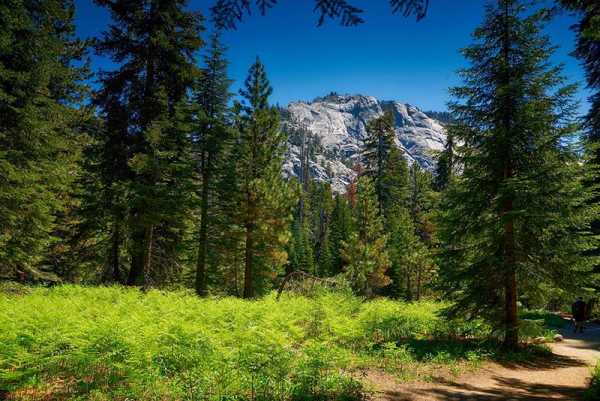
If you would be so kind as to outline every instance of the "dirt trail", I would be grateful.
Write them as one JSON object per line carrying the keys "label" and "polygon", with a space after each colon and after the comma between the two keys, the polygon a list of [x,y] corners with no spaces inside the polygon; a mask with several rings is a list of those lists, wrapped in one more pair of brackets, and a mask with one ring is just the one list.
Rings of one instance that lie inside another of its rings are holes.
{"label": "dirt trail", "polygon": [[565,337],[564,342],[551,344],[554,356],[551,358],[529,363],[509,364],[490,363],[473,374],[465,374],[449,382],[396,384],[388,380],[377,380],[378,390],[373,399],[379,401],[450,401],[463,400],[486,401],[494,400],[513,401],[535,401],[550,400],[573,401],[581,400],[584,391],[587,386],[591,372],[590,368],[600,357],[600,325],[592,325],[582,334],[573,334],[571,325],[562,333]]}

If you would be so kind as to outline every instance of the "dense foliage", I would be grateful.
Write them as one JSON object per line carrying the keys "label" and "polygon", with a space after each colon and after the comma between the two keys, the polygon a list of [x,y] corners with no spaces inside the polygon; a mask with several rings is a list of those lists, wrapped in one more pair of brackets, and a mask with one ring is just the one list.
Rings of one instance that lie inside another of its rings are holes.
{"label": "dense foliage", "polygon": [[576,150],[569,145],[578,130],[571,98],[576,86],[566,84],[560,68],[550,66],[549,59],[553,49],[542,29],[551,17],[551,11],[544,9],[531,11],[520,0],[501,0],[488,7],[485,22],[475,33],[476,44],[463,51],[471,66],[461,73],[465,85],[451,90],[456,99],[450,106],[457,118],[450,129],[453,140],[460,144],[458,152],[462,171],[447,191],[442,231],[444,250],[442,274],[442,284],[455,302],[454,313],[487,317],[504,329],[506,346],[515,347],[518,342],[518,328],[517,305],[519,297],[530,282],[537,288],[545,282],[560,287],[565,284],[581,287],[589,277],[591,260],[583,256],[591,244],[586,235],[593,212],[585,207],[590,195],[582,183],[585,175]]}
{"label": "dense foliage", "polygon": [[590,385],[585,394],[584,398],[586,401],[590,401],[597,400],[600,396],[600,363],[598,363],[593,371],[593,375],[591,380]]}
{"label": "dense foliage", "polygon": [[[582,62],[585,69],[588,88],[593,92],[589,100],[591,107],[585,118],[586,162],[589,168],[589,176],[585,183],[596,195],[591,199],[590,205],[595,208],[596,216],[600,215],[599,207],[600,203],[600,4],[592,0],[562,0],[563,5],[570,10],[576,11],[581,19],[574,27],[576,35],[576,47],[575,54]],[[600,219],[596,218],[592,224],[592,234],[600,236]],[[600,247],[596,247],[589,253],[597,258],[600,258]],[[600,260],[596,259],[595,272],[600,274]]]}
{"label": "dense foliage", "polygon": [[312,297],[285,296],[278,301],[271,295],[255,302],[235,298],[209,299],[196,297],[193,293],[148,291],[110,287],[89,288],[73,286],[59,286],[51,289],[10,287],[0,292],[0,393],[9,394],[10,399],[113,400],[117,399],[240,400],[361,400],[365,389],[353,373],[363,368],[380,367],[403,378],[418,372],[425,377],[447,371],[456,371],[497,355],[497,346],[491,342],[453,340],[463,336],[481,337],[487,334],[488,326],[479,322],[450,324],[436,314],[445,305],[432,302],[406,303],[382,299],[368,302],[345,292],[330,293],[317,291]]}
{"label": "dense foliage", "polygon": [[50,280],[56,279],[43,268],[49,264],[48,252],[60,238],[58,230],[65,229],[66,217],[75,202],[72,197],[71,187],[79,172],[77,161],[87,141],[84,127],[88,116],[83,104],[85,100],[85,87],[80,83],[86,76],[86,69],[73,65],[84,56],[85,45],[74,37],[75,27],[73,22],[74,6],[72,1],[52,0],[38,2],[13,0],[0,3],[0,278],[31,280],[41,279]]}

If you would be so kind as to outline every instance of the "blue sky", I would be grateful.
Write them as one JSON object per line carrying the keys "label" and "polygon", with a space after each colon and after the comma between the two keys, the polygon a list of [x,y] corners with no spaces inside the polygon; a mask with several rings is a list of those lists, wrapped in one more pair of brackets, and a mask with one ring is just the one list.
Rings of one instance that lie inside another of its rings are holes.
{"label": "blue sky", "polygon": [[[264,18],[256,12],[239,25],[237,30],[225,33],[223,40],[229,48],[230,74],[235,81],[235,91],[242,84],[249,66],[258,54],[265,64],[274,89],[272,102],[285,105],[294,100],[310,100],[331,91],[371,95],[383,99],[392,99],[411,103],[425,110],[445,110],[449,87],[458,84],[456,70],[466,65],[458,50],[472,42],[471,33],[482,22],[485,0],[431,0],[428,16],[420,22],[390,13],[387,0],[353,0],[353,4],[364,9],[365,24],[357,27],[341,27],[337,21],[327,21],[324,27],[315,27],[318,15],[313,12],[314,0],[280,0],[278,4]],[[565,14],[558,17],[548,28],[548,33],[559,48],[553,60],[565,64],[565,72],[571,81],[584,85],[584,75],[578,61],[570,56],[574,44],[573,33],[568,28],[576,21],[571,15]],[[76,0],[78,34],[84,38],[100,35],[109,22],[108,14],[93,4],[93,0]],[[207,15],[213,0],[190,0],[190,8]],[[111,68],[111,63],[94,57],[93,68]],[[582,87],[577,97],[582,101],[582,112],[586,107],[586,91]]]}

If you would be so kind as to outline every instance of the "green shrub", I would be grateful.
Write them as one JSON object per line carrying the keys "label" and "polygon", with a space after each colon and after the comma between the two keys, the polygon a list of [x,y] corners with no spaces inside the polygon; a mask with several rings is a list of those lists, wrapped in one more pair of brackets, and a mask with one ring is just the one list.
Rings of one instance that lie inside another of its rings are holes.
{"label": "green shrub", "polygon": [[566,326],[567,322],[559,315],[543,310],[524,310],[520,312],[521,321],[520,326],[520,334],[523,338],[528,339],[543,337],[550,340],[558,331]]}
{"label": "green shrub", "polygon": [[589,401],[595,401],[600,399],[600,360],[596,365],[593,371],[591,380],[590,385],[585,394],[584,400]]}

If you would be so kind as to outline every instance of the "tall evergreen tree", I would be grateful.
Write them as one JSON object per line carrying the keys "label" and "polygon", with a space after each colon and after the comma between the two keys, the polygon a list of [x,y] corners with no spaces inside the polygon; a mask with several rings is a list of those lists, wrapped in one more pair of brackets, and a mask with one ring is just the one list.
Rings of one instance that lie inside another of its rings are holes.
{"label": "tall evergreen tree", "polygon": [[[560,0],[564,5],[572,10],[578,11],[581,15],[581,19],[574,27],[577,39],[575,54],[583,63],[586,73],[588,88],[593,92],[590,99],[591,107],[586,117],[585,130],[586,130],[587,160],[590,176],[585,184],[596,194],[591,200],[591,206],[597,210],[596,215],[600,215],[600,85],[600,3],[593,0]],[[592,234],[600,237],[600,218],[595,218],[592,223]],[[600,259],[600,247],[596,247],[590,253]],[[596,261],[595,271],[600,274],[600,261]]]}
{"label": "tall evergreen tree", "polygon": [[497,4],[488,6],[484,23],[475,33],[476,44],[463,51],[471,66],[461,72],[465,85],[451,90],[457,100],[450,106],[457,119],[455,139],[461,143],[461,176],[448,192],[443,234],[446,264],[442,272],[447,291],[456,302],[453,311],[470,316],[483,316],[504,329],[504,345],[513,348],[517,346],[519,337],[517,306],[519,283],[530,280],[552,281],[558,286],[577,282],[577,273],[586,270],[587,260],[581,257],[581,252],[587,245],[577,231],[585,228],[585,215],[581,211],[585,196],[581,186],[580,167],[575,155],[563,140],[578,130],[571,120],[573,109],[570,98],[575,87],[565,86],[559,68],[549,66],[549,59],[553,49],[541,31],[552,15],[546,9],[530,10],[521,0],[498,0]]}
{"label": "tall evergreen tree", "polygon": [[279,268],[287,262],[287,255],[283,247],[289,240],[289,220],[293,200],[289,185],[282,178],[281,171],[286,143],[286,138],[279,126],[279,114],[276,108],[269,106],[268,99],[272,92],[264,66],[258,58],[251,67],[244,87],[240,92],[247,102],[243,107],[239,120],[240,135],[233,155],[237,161],[236,172],[239,184],[239,202],[236,212],[244,232],[244,286],[243,297],[248,298],[254,297],[257,291],[268,286],[279,272]]}
{"label": "tall evergreen tree", "polygon": [[393,283],[387,290],[387,294],[408,299],[420,299],[426,285],[432,282],[435,265],[430,249],[433,245],[434,226],[430,216],[434,206],[435,200],[433,196],[431,174],[420,167],[419,163],[413,163],[408,170],[405,160],[398,173],[392,175],[400,178],[395,186],[397,194],[386,210],[386,230],[389,236],[388,246],[391,263],[390,275]]}
{"label": "tall evergreen tree", "polygon": [[[96,49],[99,54],[110,57],[119,65],[115,71],[102,73],[97,102],[109,130],[120,131],[108,133],[118,137],[118,142],[129,142],[128,163],[134,177],[128,184],[130,209],[131,264],[128,283],[149,285],[169,277],[171,272],[177,265],[177,257],[182,237],[186,229],[186,217],[192,192],[191,179],[191,162],[188,135],[191,129],[187,107],[187,97],[198,71],[193,57],[202,44],[199,35],[202,29],[200,15],[186,11],[186,0],[95,0],[99,5],[108,8],[114,22],[97,44]],[[119,138],[126,135],[127,140]]]}
{"label": "tall evergreen tree", "polygon": [[418,235],[409,209],[398,206],[393,211],[389,220],[388,227],[389,238],[388,243],[388,248],[391,262],[390,275],[392,282],[388,291],[390,295],[404,298],[408,300],[419,300],[423,292],[424,285],[432,282],[434,270],[433,258],[429,249]]}
{"label": "tall evergreen tree", "polygon": [[[92,274],[105,283],[118,283],[124,281],[126,270],[123,262],[128,236],[128,181],[132,178],[132,173],[128,165],[129,141],[124,127],[118,127],[119,119],[106,120],[97,118],[89,130],[92,141],[85,149],[83,167],[84,173],[77,184],[80,188],[78,196],[80,205],[77,211],[78,219],[76,234],[78,254],[73,256],[81,266],[89,266]],[[120,114],[118,109],[111,115]],[[114,102],[112,106],[117,106],[120,102]]]}
{"label": "tall evergreen tree", "polygon": [[385,176],[386,169],[391,151],[395,148],[395,122],[393,113],[388,109],[383,115],[368,122],[366,127],[367,135],[365,139],[363,154],[364,168],[364,173],[372,178],[375,188],[380,216],[384,214],[384,207],[391,197],[390,190],[386,185]]}
{"label": "tall evergreen tree", "polygon": [[311,187],[310,164],[312,149],[311,134],[307,127],[303,124],[299,122],[299,127],[292,130],[288,134],[289,143],[298,146],[300,153],[300,172],[298,175],[298,204],[295,211],[291,229],[292,237],[289,248],[289,254],[290,258],[287,270],[287,273],[299,270],[313,274],[315,273],[315,266],[313,242],[314,237],[313,228],[309,219],[312,206],[310,196]]}
{"label": "tall evergreen tree", "polygon": [[341,273],[345,264],[341,250],[344,243],[348,242],[354,230],[354,223],[352,217],[352,210],[346,197],[337,193],[334,198],[334,203],[331,215],[330,228],[330,248],[331,266],[328,275],[334,276]]}
{"label": "tall evergreen tree", "polygon": [[[306,213],[311,204],[303,200],[302,207],[296,207],[291,227],[291,240],[288,248],[289,260],[288,268],[286,273],[290,273],[294,271],[303,271],[311,274],[315,274],[315,263],[313,241],[313,235],[311,221],[307,219]],[[300,193],[299,198],[304,197]]]}
{"label": "tall evergreen tree", "polygon": [[435,203],[434,194],[432,187],[432,176],[430,172],[421,168],[418,163],[413,163],[410,168],[409,175],[409,195],[408,206],[416,232],[420,239],[427,244],[431,244],[434,230],[432,221],[430,214]]}
{"label": "tall evergreen tree", "polygon": [[227,62],[224,57],[225,49],[220,42],[219,34],[214,32],[210,42],[210,48],[205,58],[205,65],[194,89],[195,102],[198,107],[198,115],[195,123],[194,138],[194,151],[199,159],[200,191],[200,220],[195,287],[198,295],[206,295],[207,285],[207,261],[210,240],[209,234],[214,216],[215,181],[216,169],[215,165],[220,161],[226,142],[229,129],[228,125],[229,101],[231,97],[229,90],[232,82],[227,75]]}
{"label": "tall evergreen tree", "polygon": [[215,241],[211,245],[215,250],[209,254],[215,257],[211,262],[215,268],[215,283],[219,283],[218,288],[228,294],[238,296],[243,296],[244,264],[244,230],[243,221],[244,215],[240,208],[243,203],[243,198],[241,193],[243,174],[239,174],[240,165],[238,160],[242,149],[238,145],[242,142],[240,129],[241,123],[241,105],[236,101],[231,111],[233,119],[233,125],[224,148],[219,162],[215,164],[218,182],[215,182],[215,202],[212,207],[216,209],[211,222],[215,231]]}
{"label": "tall evergreen tree", "polygon": [[455,154],[456,150],[456,146],[452,132],[452,128],[451,125],[448,129],[447,139],[442,152],[438,155],[434,179],[434,186],[437,191],[444,191],[448,186],[456,171],[456,164],[455,166],[456,159]]}
{"label": "tall evergreen tree", "polygon": [[331,248],[331,222],[334,202],[330,184],[313,181],[311,187],[311,208],[310,219],[312,228],[314,249],[315,271],[318,276],[327,276],[332,270],[332,264],[333,262]]}
{"label": "tall evergreen tree", "polygon": [[74,3],[67,0],[11,0],[0,3],[0,276],[22,279],[31,279],[43,276],[38,268],[49,247],[56,239],[53,233],[57,216],[69,201],[71,185],[78,172],[77,163],[82,141],[78,127],[82,125],[86,114],[83,104],[84,87],[81,83],[86,74],[85,68],[76,67],[74,62],[84,57],[85,45],[74,38]]}
{"label": "tall evergreen tree", "polygon": [[361,295],[372,296],[375,290],[389,285],[390,280],[387,275],[390,264],[389,256],[386,247],[387,236],[384,231],[383,220],[378,211],[377,200],[373,183],[369,177],[364,176],[359,178],[357,185],[357,200],[354,215],[355,223],[357,230],[350,237],[348,241],[343,243],[342,256],[346,262],[345,274],[354,290]]}
{"label": "tall evergreen tree", "polygon": [[383,205],[383,214],[386,222],[389,220],[397,207],[407,208],[410,195],[410,172],[408,164],[404,154],[403,150],[396,146],[389,151],[382,178],[382,186],[384,198]]}

